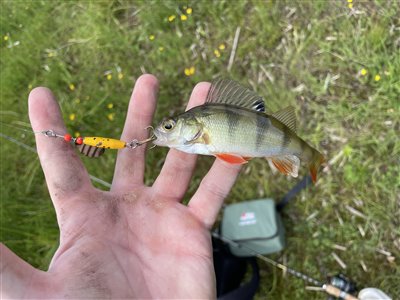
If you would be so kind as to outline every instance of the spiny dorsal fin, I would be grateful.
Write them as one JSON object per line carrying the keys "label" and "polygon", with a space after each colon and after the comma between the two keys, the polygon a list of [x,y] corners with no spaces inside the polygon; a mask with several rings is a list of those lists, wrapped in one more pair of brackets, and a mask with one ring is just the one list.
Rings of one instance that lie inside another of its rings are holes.
{"label": "spiny dorsal fin", "polygon": [[234,81],[227,79],[218,78],[212,82],[211,86],[206,99],[206,103],[220,103],[233,105],[242,107],[254,110],[261,112],[265,112],[265,106],[263,98],[258,95],[254,92],[244,87],[238,83]]}
{"label": "spiny dorsal fin", "polygon": [[294,107],[290,106],[287,107],[277,112],[276,112],[272,115],[274,118],[278,120],[285,125],[295,133],[297,132],[296,119],[296,117]]}

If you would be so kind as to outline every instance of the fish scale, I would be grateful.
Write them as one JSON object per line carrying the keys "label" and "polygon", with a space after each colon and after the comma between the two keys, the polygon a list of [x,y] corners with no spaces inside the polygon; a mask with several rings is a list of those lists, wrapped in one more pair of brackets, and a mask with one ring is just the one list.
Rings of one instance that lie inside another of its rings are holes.
{"label": "fish scale", "polygon": [[[228,153],[242,155],[252,157],[268,157],[283,153],[281,147],[283,137],[283,133],[271,125],[267,115],[255,117],[254,112],[243,111],[239,108],[213,105],[207,108],[208,112],[203,117],[200,110],[195,118],[203,125],[210,137],[211,144],[209,145],[210,153]],[[258,124],[259,119],[263,120],[261,128]],[[237,118],[236,122],[228,121],[233,118]],[[192,111],[196,114],[196,110]],[[253,132],[257,134],[249,134]],[[235,124],[235,126],[230,125]]]}

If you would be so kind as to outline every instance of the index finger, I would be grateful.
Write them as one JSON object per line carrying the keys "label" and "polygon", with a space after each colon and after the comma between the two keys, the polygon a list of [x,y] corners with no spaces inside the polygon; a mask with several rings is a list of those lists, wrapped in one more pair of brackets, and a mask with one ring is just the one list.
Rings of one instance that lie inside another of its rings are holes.
{"label": "index finger", "polygon": [[[73,147],[63,140],[59,138],[51,138],[37,133],[36,140],[38,154],[45,176],[49,191],[57,213],[58,213],[64,203],[72,204],[71,201],[61,201],[61,199],[72,198],[81,190],[87,190],[91,185],[90,179],[86,170]],[[66,133],[66,129],[61,114],[59,106],[50,90],[46,88],[41,87],[33,89],[29,96],[29,115],[32,127],[34,131],[52,130],[56,133],[62,135]]]}

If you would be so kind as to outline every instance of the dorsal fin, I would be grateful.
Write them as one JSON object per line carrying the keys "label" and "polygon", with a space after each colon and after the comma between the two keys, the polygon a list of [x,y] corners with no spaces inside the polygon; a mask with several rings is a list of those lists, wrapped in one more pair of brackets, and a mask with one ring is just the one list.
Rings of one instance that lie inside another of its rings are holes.
{"label": "dorsal fin", "polygon": [[244,87],[238,83],[234,81],[227,79],[218,78],[212,82],[211,86],[206,99],[206,103],[220,103],[233,105],[255,110],[259,112],[265,112],[265,106],[263,98],[258,95],[254,92]]}
{"label": "dorsal fin", "polygon": [[296,122],[296,117],[294,107],[290,106],[287,107],[277,112],[276,112],[272,115],[274,118],[278,120],[285,125],[295,133],[296,133],[297,129]]}

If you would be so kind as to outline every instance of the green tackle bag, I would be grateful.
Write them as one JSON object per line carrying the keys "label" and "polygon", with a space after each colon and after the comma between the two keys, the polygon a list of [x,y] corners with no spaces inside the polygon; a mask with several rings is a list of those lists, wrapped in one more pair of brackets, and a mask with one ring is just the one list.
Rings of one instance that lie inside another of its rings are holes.
{"label": "green tackle bag", "polygon": [[256,253],[265,255],[281,251],[284,247],[284,230],[280,216],[276,209],[275,202],[271,199],[261,199],[232,204],[225,207],[221,225],[221,235],[237,243],[239,245],[229,245],[229,249],[233,255],[244,257],[245,256],[254,256]]}

